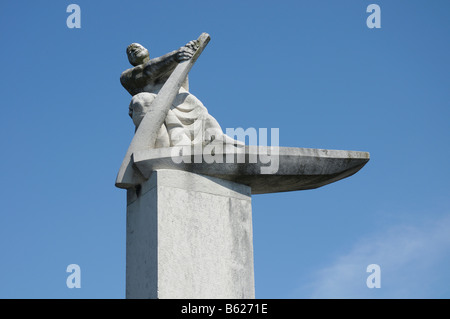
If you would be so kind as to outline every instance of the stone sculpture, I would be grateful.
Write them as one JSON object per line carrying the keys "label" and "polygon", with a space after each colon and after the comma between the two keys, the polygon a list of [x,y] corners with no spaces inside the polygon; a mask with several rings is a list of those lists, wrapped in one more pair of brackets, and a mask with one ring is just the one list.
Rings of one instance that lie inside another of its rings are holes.
{"label": "stone sculpture", "polygon": [[[191,59],[198,47],[198,40],[193,40],[182,47],[158,58],[150,59],[148,50],[141,45],[136,43],[129,45],[126,51],[129,61],[134,67],[123,72],[120,78],[121,84],[132,96],[129,108],[129,114],[137,128],[147,112],[151,111],[152,103],[162,87],[166,82],[178,63]],[[220,140],[234,144],[238,143],[224,134],[219,124],[208,112],[200,100],[189,92],[188,76],[186,77],[167,114],[163,124],[159,129],[156,140],[154,145],[147,145],[153,148],[169,147],[179,145],[207,144],[214,140]]]}
{"label": "stone sculpture", "polygon": [[[116,187],[127,189],[127,255],[126,298],[254,298],[254,284],[251,195],[317,188],[353,175],[370,160],[367,152],[314,149],[271,146],[244,145],[225,134],[219,124],[208,112],[200,100],[189,92],[188,73],[211,38],[204,32],[197,40],[191,41],[182,47],[158,58],[150,59],[148,50],[136,42],[127,47],[127,56],[133,67],[123,72],[120,78],[121,84],[132,96],[129,108],[129,114],[135,125],[136,131],[123,161],[116,179]],[[214,154],[214,161],[197,161],[197,155]],[[267,157],[278,162],[274,170],[267,170]]]}

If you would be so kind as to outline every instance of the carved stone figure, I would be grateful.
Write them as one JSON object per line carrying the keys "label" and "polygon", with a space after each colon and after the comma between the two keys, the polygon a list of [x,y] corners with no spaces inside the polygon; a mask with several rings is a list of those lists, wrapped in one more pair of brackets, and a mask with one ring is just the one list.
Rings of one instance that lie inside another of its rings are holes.
{"label": "carved stone figure", "polygon": [[[126,298],[218,298],[223,299],[254,298],[253,236],[251,195],[312,189],[324,186],[355,174],[369,161],[369,154],[365,152],[283,147],[279,147],[278,140],[270,146],[260,145],[242,145],[224,134],[220,126],[198,99],[189,92],[187,75],[210,39],[208,33],[202,33],[197,40],[158,58],[150,59],[148,50],[135,42],[127,48],[128,60],[134,67],[123,72],[120,79],[123,86],[132,96],[129,113],[135,125],[136,130],[116,178],[116,187],[127,189]],[[239,135],[226,130],[233,137]]]}
{"label": "carved stone figure", "polygon": [[134,66],[123,72],[120,79],[122,85],[132,96],[129,113],[136,127],[136,131],[125,156],[116,179],[116,187],[128,189],[139,189],[150,177],[153,171],[164,169],[175,169],[218,178],[250,186],[253,194],[258,194],[309,189],[317,188],[350,176],[363,167],[369,159],[369,153],[363,152],[283,147],[277,145],[265,146],[244,145],[224,134],[219,124],[208,112],[202,102],[189,92],[188,73],[210,40],[208,33],[202,33],[198,39],[190,42],[178,49],[156,58],[150,59],[148,50],[141,45],[136,43],[129,45],[126,51],[129,62]]}
{"label": "carved stone figure", "polygon": [[[134,67],[123,72],[120,78],[121,84],[132,96],[129,108],[129,114],[137,129],[147,112],[152,112],[152,103],[159,92],[179,62],[191,59],[198,47],[197,39],[180,48],[157,58],[150,59],[148,50],[137,42],[128,46],[126,51],[129,61]],[[159,148],[183,145],[203,144],[204,145],[216,140],[234,144],[239,143],[224,134],[219,124],[208,112],[202,102],[189,92],[188,76],[184,81],[175,98],[159,131],[154,145],[148,145],[153,148]]]}

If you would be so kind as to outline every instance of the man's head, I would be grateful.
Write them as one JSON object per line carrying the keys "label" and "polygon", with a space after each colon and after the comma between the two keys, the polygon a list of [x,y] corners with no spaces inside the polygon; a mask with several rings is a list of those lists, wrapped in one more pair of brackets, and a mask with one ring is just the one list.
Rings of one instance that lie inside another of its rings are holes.
{"label": "man's head", "polygon": [[141,45],[137,43],[133,43],[128,46],[126,51],[128,58],[129,62],[134,66],[136,66],[144,63],[148,61],[149,61],[149,53],[147,49]]}

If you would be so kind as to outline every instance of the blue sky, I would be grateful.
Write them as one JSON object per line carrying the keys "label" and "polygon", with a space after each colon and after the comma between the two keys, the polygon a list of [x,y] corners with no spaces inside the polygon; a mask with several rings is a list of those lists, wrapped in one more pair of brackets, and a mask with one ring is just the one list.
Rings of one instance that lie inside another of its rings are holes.
{"label": "blue sky", "polygon": [[[256,298],[450,298],[450,206],[449,195],[450,43],[450,2],[443,0],[353,1],[349,0],[267,1],[35,1],[8,1],[0,3],[2,79],[0,89],[2,114],[0,118],[2,165],[0,232],[0,298],[125,298],[125,191],[114,187],[115,178],[134,131],[133,123],[127,115],[130,96],[120,85],[119,76],[129,66],[125,53],[127,44],[138,42],[146,46],[152,58],[176,49],[205,32],[211,34],[211,41],[190,73],[190,91],[200,99],[223,128],[279,128],[281,146],[369,151],[371,161],[355,176],[315,190],[252,196]],[[71,2],[81,6],[81,29],[68,29],[66,8]],[[381,6],[381,29],[368,29],[366,8],[372,2]],[[68,289],[66,266],[75,263],[81,266],[81,289]],[[378,264],[381,268],[381,288],[368,289],[366,285],[368,264]]]}

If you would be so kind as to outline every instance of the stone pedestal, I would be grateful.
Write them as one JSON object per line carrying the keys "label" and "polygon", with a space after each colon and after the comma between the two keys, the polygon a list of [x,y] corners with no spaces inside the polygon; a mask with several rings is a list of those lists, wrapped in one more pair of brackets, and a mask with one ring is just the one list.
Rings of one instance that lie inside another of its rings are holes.
{"label": "stone pedestal", "polygon": [[137,190],[131,189],[127,190],[127,232],[126,255],[126,298],[254,298],[253,238],[252,234],[251,191],[250,187],[221,179],[178,170],[163,170],[154,171],[148,180]]}

